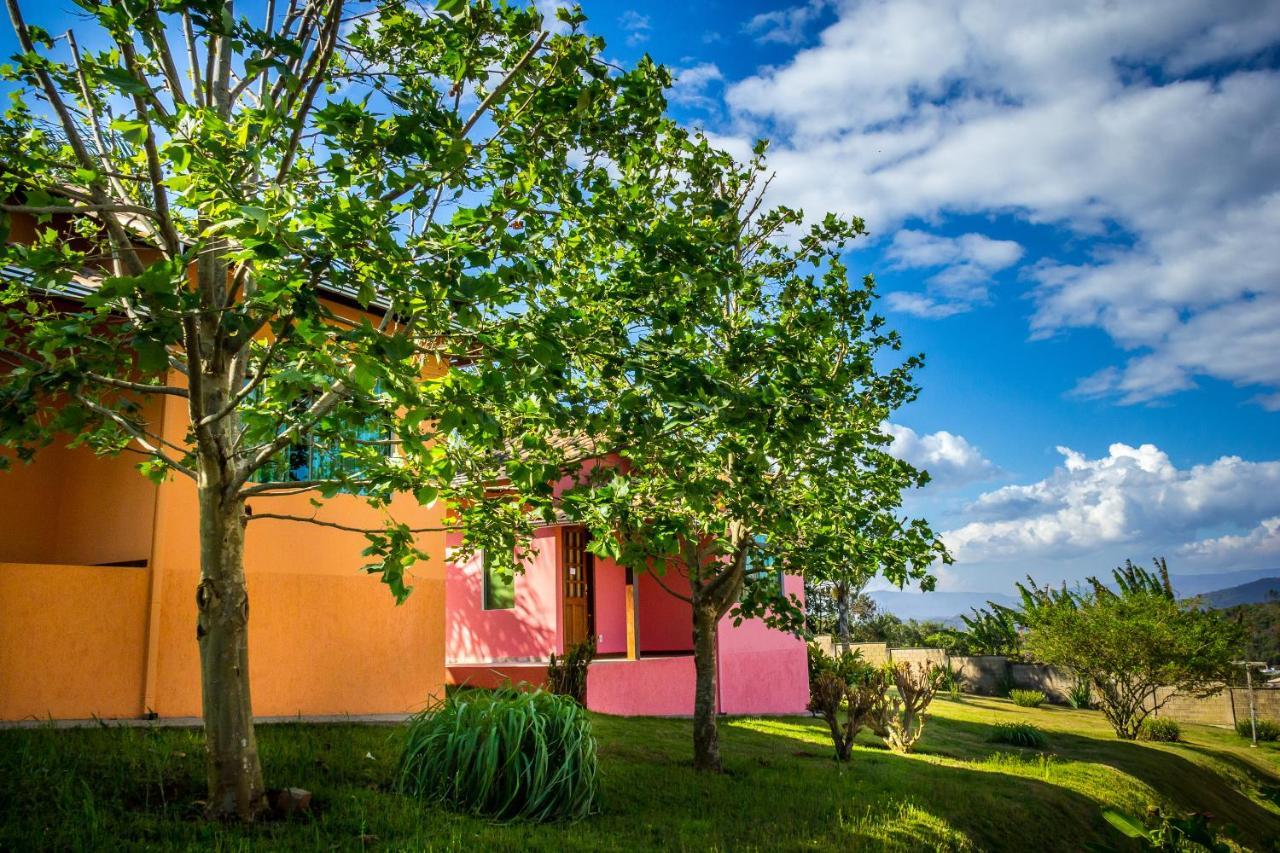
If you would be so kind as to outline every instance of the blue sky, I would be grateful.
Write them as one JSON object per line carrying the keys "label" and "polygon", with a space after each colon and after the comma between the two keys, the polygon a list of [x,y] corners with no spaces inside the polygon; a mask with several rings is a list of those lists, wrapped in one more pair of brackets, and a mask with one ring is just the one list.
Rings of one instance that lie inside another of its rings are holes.
{"label": "blue sky", "polygon": [[[853,272],[876,274],[884,296],[882,309],[912,349],[927,354],[921,399],[893,418],[897,452],[931,471],[936,482],[908,502],[944,532],[958,562],[941,573],[941,589],[1000,593],[1028,572],[1048,582],[1106,571],[1121,560],[1166,555],[1175,571],[1191,574],[1280,567],[1280,2],[1177,0],[1063,3],[1046,0],[911,0],[655,3],[585,0],[589,29],[607,38],[609,58],[628,65],[647,53],[677,72],[670,108],[684,123],[700,126],[730,150],[744,152],[756,136],[772,139],[773,199],[818,216],[828,210],[865,217],[873,236],[849,255]],[[59,33],[69,25],[71,5],[24,3],[29,19]],[[13,53],[13,36],[4,31],[0,53]],[[535,0],[549,14],[558,0]]]}
{"label": "blue sky", "polygon": [[812,0],[806,3],[584,3],[593,30],[607,37],[610,55],[627,64],[646,52],[677,71],[672,111],[738,150],[758,135],[773,140],[774,197],[816,216],[828,209],[865,216],[874,238],[849,257],[854,271],[875,273],[885,296],[882,308],[911,348],[927,353],[921,399],[894,418],[899,452],[931,469],[937,481],[909,504],[943,529],[959,560],[941,576],[944,590],[1002,591],[1028,571],[1043,580],[1073,579],[1162,553],[1183,574],[1280,567],[1280,114],[1280,3],[1131,2],[1103,3]]}

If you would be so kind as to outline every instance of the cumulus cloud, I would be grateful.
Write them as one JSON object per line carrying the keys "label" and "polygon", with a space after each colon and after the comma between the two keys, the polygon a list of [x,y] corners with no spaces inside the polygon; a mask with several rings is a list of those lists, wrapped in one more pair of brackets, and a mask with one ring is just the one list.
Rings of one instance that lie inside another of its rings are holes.
{"label": "cumulus cloud", "polygon": [[[1280,461],[1253,462],[1227,455],[1207,464],[1178,469],[1164,452],[1150,443],[1137,447],[1116,443],[1101,457],[1093,460],[1069,448],[1059,447],[1064,462],[1048,477],[1032,484],[1010,485],[983,494],[966,508],[966,517],[976,519],[943,534],[959,560],[973,562],[1043,558],[1067,558],[1106,550],[1111,545],[1133,546],[1136,552],[1160,553],[1177,546],[1177,553],[1196,558],[1244,557],[1249,546],[1263,554],[1269,536],[1277,535],[1272,523],[1280,512]],[[1212,535],[1227,526],[1261,524],[1262,533]]]}
{"label": "cumulus cloud", "polygon": [[1245,558],[1280,558],[1280,515],[1262,520],[1259,524],[1245,535],[1227,535],[1188,544],[1179,549],[1180,554],[1195,558],[1205,558],[1218,562],[1233,563]]}
{"label": "cumulus cloud", "polygon": [[925,294],[896,290],[887,296],[889,308],[926,317],[942,317],[971,310],[974,306],[989,301],[989,289],[994,274],[1015,264],[1023,254],[1022,246],[1014,241],[993,239],[977,233],[970,233],[955,237],[946,237],[916,230],[906,229],[898,231],[885,255],[895,269],[942,269],[927,279]]}
{"label": "cumulus cloud", "polygon": [[790,45],[797,45],[804,41],[807,36],[809,28],[831,4],[826,0],[812,0],[805,4],[755,15],[744,25],[744,31],[751,35],[757,42],[766,43],[772,42]]}
{"label": "cumulus cloud", "polygon": [[922,435],[909,427],[891,423],[885,425],[885,430],[894,439],[888,451],[895,456],[929,472],[934,483],[947,487],[988,479],[998,473],[999,469],[983,455],[979,449],[962,436],[943,430]]}
{"label": "cumulus cloud", "polygon": [[712,87],[722,83],[724,78],[718,66],[712,63],[700,63],[686,68],[677,68],[673,70],[673,84],[666,94],[670,101],[684,105],[706,108],[716,106],[717,100],[711,96]]}
{"label": "cumulus cloud", "polygon": [[[862,215],[877,233],[890,233],[907,219],[938,220],[950,214],[1006,215],[1088,236],[1093,249],[1082,258],[1040,258],[1030,270],[1035,337],[1083,326],[1102,328],[1127,354],[1110,371],[1086,378],[1079,391],[1128,403],[1146,402],[1193,386],[1204,375],[1258,389],[1261,404],[1280,409],[1280,254],[1271,247],[1280,228],[1280,71],[1255,69],[1254,57],[1280,41],[1280,0],[1245,0],[1224,5],[1188,0],[1134,0],[1124,3],[1061,4],[1047,0],[868,0],[838,3],[835,20],[788,62],[737,82],[725,92],[739,138],[771,135],[778,200],[812,211]],[[950,298],[927,290],[898,297],[898,308],[938,316],[981,301]]]}

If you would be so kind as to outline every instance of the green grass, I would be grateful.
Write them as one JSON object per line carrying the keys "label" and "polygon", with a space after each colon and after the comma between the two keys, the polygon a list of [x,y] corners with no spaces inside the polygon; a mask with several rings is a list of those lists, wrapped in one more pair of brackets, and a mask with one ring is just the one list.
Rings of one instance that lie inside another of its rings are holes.
{"label": "green grass", "polygon": [[[690,721],[593,717],[601,762],[601,813],[575,824],[498,824],[427,807],[393,793],[398,729],[356,725],[271,725],[258,728],[268,784],[306,787],[315,793],[316,814],[247,828],[209,824],[200,819],[201,761],[199,732],[167,729],[0,730],[0,850],[198,849],[225,850],[438,850],[463,849],[608,850],[1081,849],[1091,844],[1108,849],[1134,849],[1100,814],[1104,806],[1140,815],[1151,802],[1180,813],[1200,809],[1235,827],[1236,840],[1249,849],[1267,849],[1280,834],[1280,745],[1269,743],[1254,749],[1232,731],[1186,725],[1180,744],[1118,742],[1097,713],[1050,707],[1023,709],[1006,700],[966,697],[964,703],[936,700],[917,755],[889,754],[864,732],[847,767],[835,764],[824,724],[806,717],[725,720],[721,731],[727,774],[707,777],[690,770]],[[1019,749],[987,742],[993,724],[1028,720],[1049,735],[1050,750]]]}

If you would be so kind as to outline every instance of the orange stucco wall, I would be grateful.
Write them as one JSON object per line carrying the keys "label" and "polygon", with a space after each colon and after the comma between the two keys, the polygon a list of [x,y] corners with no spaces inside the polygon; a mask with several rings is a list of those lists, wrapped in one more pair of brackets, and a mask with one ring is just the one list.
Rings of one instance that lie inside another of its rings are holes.
{"label": "orange stucco wall", "polygon": [[[200,699],[195,593],[200,571],[195,484],[178,474],[157,487],[136,472],[136,454],[107,458],[56,444],[39,452],[35,461],[0,473],[0,720],[50,716],[62,718],[199,715]],[[444,534],[422,533],[417,544],[431,557],[412,574],[413,594],[401,607],[378,578],[360,572],[366,540],[359,534],[264,518],[248,525],[245,560],[250,600],[250,672],[255,712],[259,715],[394,713],[417,710],[443,691],[445,677]],[[442,506],[420,507],[410,495],[397,498],[388,510],[374,510],[356,496],[336,496],[317,511],[307,494],[251,500],[253,509],[333,520],[352,526],[380,527],[387,514],[414,527],[436,527],[442,523]],[[183,398],[156,400],[148,418],[175,445],[184,440],[188,418]],[[141,561],[144,567],[96,567],[92,564]]]}
{"label": "orange stucco wall", "polygon": [[0,719],[47,718],[123,717],[140,715],[143,682],[148,574],[146,569],[0,562]]}

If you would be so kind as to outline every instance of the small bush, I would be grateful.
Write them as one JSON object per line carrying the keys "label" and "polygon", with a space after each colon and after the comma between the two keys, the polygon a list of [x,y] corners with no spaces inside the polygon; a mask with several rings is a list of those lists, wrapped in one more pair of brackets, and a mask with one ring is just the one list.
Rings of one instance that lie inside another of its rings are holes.
{"label": "small bush", "polygon": [[1091,708],[1091,688],[1088,682],[1084,681],[1076,681],[1068,692],[1067,697],[1068,704],[1074,709],[1085,710]]}
{"label": "small bush", "polygon": [[995,724],[988,738],[989,742],[1008,744],[1019,747],[1038,748],[1042,749],[1047,747],[1048,741],[1043,732],[1032,724],[1025,722],[1007,722]]}
{"label": "small bush", "polygon": [[1041,690],[1029,690],[1015,689],[1008,692],[1010,699],[1017,705],[1021,707],[1037,708],[1045,701],[1046,695]]}
{"label": "small bush", "polygon": [[459,811],[505,820],[551,821],[580,819],[596,810],[598,795],[598,764],[595,743],[586,711],[573,699],[540,690],[527,692],[506,688],[494,691],[467,691],[447,697],[442,703],[408,720],[397,780],[399,791]]}
{"label": "small bush", "polygon": [[[1280,722],[1269,720],[1257,719],[1256,724],[1257,741],[1275,741],[1280,740]],[[1236,722],[1236,731],[1241,737],[1252,739],[1251,723],[1247,717]]]}
{"label": "small bush", "polygon": [[581,705],[586,706],[587,670],[597,651],[595,637],[591,637],[571,647],[563,657],[559,658],[553,653],[550,658],[547,677],[547,686],[552,693],[571,697]]}
{"label": "small bush", "polygon": [[1165,718],[1149,717],[1143,720],[1138,733],[1138,739],[1143,740],[1161,742],[1177,742],[1180,738],[1180,727],[1175,721]]}

